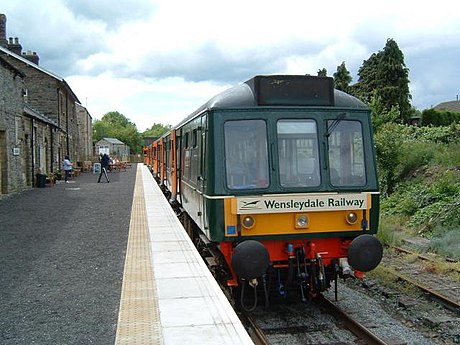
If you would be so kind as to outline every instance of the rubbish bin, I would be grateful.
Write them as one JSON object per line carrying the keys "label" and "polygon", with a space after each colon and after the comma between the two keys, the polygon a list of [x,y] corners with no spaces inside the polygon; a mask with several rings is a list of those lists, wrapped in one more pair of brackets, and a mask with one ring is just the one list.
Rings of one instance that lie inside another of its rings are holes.
{"label": "rubbish bin", "polygon": [[37,187],[40,188],[45,188],[46,184],[46,175],[44,174],[37,174]]}

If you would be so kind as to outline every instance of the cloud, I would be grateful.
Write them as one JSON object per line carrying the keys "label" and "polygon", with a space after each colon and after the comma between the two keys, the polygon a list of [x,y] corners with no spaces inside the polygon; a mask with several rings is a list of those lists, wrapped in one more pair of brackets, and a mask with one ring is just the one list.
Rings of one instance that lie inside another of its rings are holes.
{"label": "cloud", "polygon": [[159,123],[175,125],[203,104],[209,99],[209,98],[232,86],[228,84],[217,84],[210,82],[189,82],[177,77],[158,80],[150,79],[139,80],[127,78],[121,78],[107,73],[96,77],[90,76],[69,76],[66,80],[79,97],[83,106],[87,107],[94,119],[99,119],[106,113],[112,111],[119,111],[136,124],[139,130],[144,131],[155,123]]}
{"label": "cloud", "polygon": [[8,16],[7,30],[9,36],[19,37],[24,49],[37,51],[42,66],[67,80],[82,102],[87,99],[88,108],[94,117],[98,118],[108,111],[119,111],[142,127],[150,127],[149,123],[158,122],[173,124],[193,111],[223,88],[246,80],[257,74],[315,74],[320,68],[326,68],[330,76],[344,60],[356,83],[358,69],[371,54],[383,49],[388,38],[394,38],[405,55],[414,105],[422,109],[453,98],[460,92],[458,58],[460,52],[457,43],[460,32],[460,16],[457,11],[449,10],[451,1],[439,0],[435,3],[419,3],[415,6],[409,2],[390,0],[370,5],[364,0],[352,1],[307,2],[303,0],[286,0],[282,2],[255,0],[198,0],[192,1],[168,0],[42,0],[38,1],[9,1],[2,5],[2,12]]}
{"label": "cloud", "polygon": [[156,6],[149,1],[141,0],[116,0],[116,3],[112,0],[77,0],[64,0],[63,3],[77,18],[82,18],[82,21],[100,21],[106,24],[107,28],[110,30],[129,21],[141,19],[146,17],[156,10]]}

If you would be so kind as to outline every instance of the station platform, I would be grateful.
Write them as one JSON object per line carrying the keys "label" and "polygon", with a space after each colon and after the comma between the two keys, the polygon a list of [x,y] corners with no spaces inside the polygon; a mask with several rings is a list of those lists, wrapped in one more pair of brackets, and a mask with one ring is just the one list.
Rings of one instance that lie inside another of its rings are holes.
{"label": "station platform", "polygon": [[223,293],[199,255],[190,239],[146,166],[138,165],[125,265],[116,339],[116,344],[185,344],[189,345],[224,344],[254,344]]}
{"label": "station platform", "polygon": [[60,181],[42,188],[36,188],[17,194],[0,196],[0,304],[2,308],[0,315],[0,345],[43,344],[95,344],[99,345],[128,344],[252,344],[250,338],[194,247],[147,168],[142,164],[133,164],[130,169],[109,173],[110,184],[103,179],[98,183],[98,174],[83,172],[67,183]]}

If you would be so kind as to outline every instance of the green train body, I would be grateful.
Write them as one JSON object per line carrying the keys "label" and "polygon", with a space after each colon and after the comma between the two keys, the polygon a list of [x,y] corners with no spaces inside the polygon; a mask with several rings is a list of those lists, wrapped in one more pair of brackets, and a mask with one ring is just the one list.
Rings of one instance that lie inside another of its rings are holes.
{"label": "green train body", "polygon": [[[338,269],[340,260],[353,260],[356,271],[364,271],[374,268],[381,259],[381,248],[372,235],[377,232],[379,213],[379,194],[371,120],[369,108],[357,99],[333,88],[332,78],[282,75],[278,76],[257,76],[214,97],[161,138],[153,146],[149,165],[173,203],[186,213],[188,221],[202,237],[219,248],[232,274],[229,285],[238,285],[238,279],[249,280],[264,275],[266,270],[285,267],[293,256],[301,255],[309,267],[320,258],[327,277],[326,285],[337,276],[331,272]],[[255,269],[247,268],[243,261],[251,259],[252,252],[265,258],[254,260]],[[246,241],[248,249],[236,249]],[[361,236],[359,244],[353,245],[353,240]]]}

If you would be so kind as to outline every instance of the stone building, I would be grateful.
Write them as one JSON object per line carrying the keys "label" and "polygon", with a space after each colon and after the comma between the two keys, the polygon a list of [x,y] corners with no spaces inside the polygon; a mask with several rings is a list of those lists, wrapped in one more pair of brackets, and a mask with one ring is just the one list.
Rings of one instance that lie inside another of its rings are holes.
{"label": "stone building", "polygon": [[[24,85],[24,75],[16,68],[0,57],[0,192],[3,194],[23,189],[26,184],[26,177],[23,168],[24,163],[21,154],[21,149],[24,150],[25,145],[19,132],[22,122],[23,103],[22,96]],[[13,173],[20,170],[21,174]]]}
{"label": "stone building", "polygon": [[22,190],[35,185],[37,174],[52,174],[59,170],[65,155],[69,155],[73,162],[88,160],[92,157],[92,119],[87,110],[81,106],[79,100],[65,80],[38,65],[39,57],[35,52],[29,52],[23,53],[18,38],[10,38],[6,41],[6,16],[0,13],[0,145],[1,194]]}
{"label": "stone building", "polygon": [[93,142],[92,118],[86,108],[77,103],[76,105],[77,123],[78,132],[77,143],[76,161],[92,161],[94,156],[93,151],[93,147],[92,140]]}

